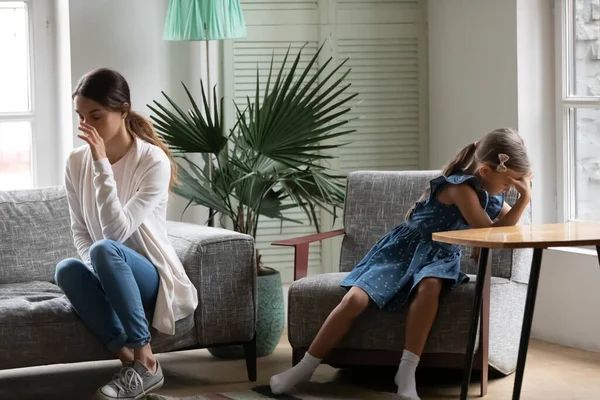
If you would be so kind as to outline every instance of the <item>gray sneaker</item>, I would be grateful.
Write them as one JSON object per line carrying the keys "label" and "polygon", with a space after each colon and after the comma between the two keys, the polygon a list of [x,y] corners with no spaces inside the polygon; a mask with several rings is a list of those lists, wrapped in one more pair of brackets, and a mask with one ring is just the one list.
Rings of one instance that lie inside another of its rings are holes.
{"label": "gray sneaker", "polygon": [[164,384],[164,379],[161,367],[157,359],[157,371],[153,375],[140,361],[135,361],[132,367],[123,367],[120,372],[116,374],[113,380],[98,390],[97,395],[97,399],[112,400],[137,400],[150,392],[160,388]]}

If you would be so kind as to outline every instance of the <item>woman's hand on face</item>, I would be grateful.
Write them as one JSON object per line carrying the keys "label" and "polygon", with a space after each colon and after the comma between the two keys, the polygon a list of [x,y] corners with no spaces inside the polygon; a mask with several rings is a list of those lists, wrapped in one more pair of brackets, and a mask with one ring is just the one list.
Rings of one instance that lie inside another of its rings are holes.
{"label": "woman's hand on face", "polygon": [[533,179],[533,175],[531,172],[519,179],[512,179],[512,184],[521,196],[530,195],[531,189],[531,180]]}
{"label": "woman's hand on face", "polygon": [[92,126],[81,121],[78,128],[84,134],[79,134],[78,137],[87,142],[90,147],[92,155],[94,162],[103,158],[107,158],[103,139],[101,138],[96,129]]}

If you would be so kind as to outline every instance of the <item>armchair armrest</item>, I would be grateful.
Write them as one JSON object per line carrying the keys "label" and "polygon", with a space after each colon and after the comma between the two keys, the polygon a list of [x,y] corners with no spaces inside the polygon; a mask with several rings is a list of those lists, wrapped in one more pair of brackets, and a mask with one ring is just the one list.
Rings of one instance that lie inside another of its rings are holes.
{"label": "armchair armrest", "polygon": [[294,247],[294,280],[297,280],[306,277],[308,272],[309,244],[338,236],[344,235],[344,229],[340,229],[332,231],[309,235],[295,238],[272,242],[272,245]]}

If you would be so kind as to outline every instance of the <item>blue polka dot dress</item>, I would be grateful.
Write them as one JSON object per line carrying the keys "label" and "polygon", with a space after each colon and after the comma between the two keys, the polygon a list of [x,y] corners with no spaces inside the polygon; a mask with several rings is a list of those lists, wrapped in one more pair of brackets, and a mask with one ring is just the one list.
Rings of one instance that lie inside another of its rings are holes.
{"label": "blue polka dot dress", "polygon": [[476,191],[481,205],[492,220],[497,218],[504,203],[504,195],[491,196],[481,188],[479,181],[475,176],[458,173],[448,177],[440,176],[430,181],[430,195],[424,200],[417,203],[412,216],[380,239],[341,283],[342,287],[349,288],[355,285],[365,290],[381,310],[393,310],[405,304],[413,290],[423,278],[432,277],[443,279],[446,286],[452,289],[468,281],[468,277],[460,271],[460,263],[461,253],[460,246],[432,241],[432,233],[443,231],[460,230],[469,228],[456,205],[446,205],[440,202],[437,197],[441,190],[448,185],[468,184]]}

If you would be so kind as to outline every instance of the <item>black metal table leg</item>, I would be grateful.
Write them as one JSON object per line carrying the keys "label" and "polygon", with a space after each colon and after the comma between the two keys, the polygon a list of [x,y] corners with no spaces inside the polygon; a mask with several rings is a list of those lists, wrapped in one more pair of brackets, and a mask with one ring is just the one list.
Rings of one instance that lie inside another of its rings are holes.
{"label": "black metal table leg", "polygon": [[543,248],[536,248],[534,251],[526,299],[519,349],[517,365],[512,400],[519,400],[521,391],[528,348],[531,329],[539,280],[543,252]]}
{"label": "black metal table leg", "polygon": [[596,246],[597,250],[597,255],[599,263],[600,263],[600,245],[598,245]]}
{"label": "black metal table leg", "polygon": [[460,398],[462,400],[466,400],[467,398],[473,363],[477,332],[478,328],[482,302],[483,290],[485,282],[485,276],[487,268],[489,253],[489,248],[481,248],[480,252],[478,272],[473,303],[471,322],[465,359],[465,363],[463,371],[463,379]]}

